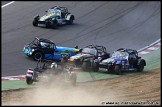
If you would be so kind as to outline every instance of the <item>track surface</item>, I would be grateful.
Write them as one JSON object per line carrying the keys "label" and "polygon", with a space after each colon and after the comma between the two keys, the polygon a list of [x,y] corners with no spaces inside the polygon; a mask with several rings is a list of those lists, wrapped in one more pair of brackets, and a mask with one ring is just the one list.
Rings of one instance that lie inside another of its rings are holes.
{"label": "track surface", "polygon": [[1,3],[1,7],[2,6],[12,1],[2,1]]}
{"label": "track surface", "polygon": [[[25,56],[22,51],[24,44],[25,44],[33,40],[36,36],[40,38],[47,38],[52,40],[58,45],[73,47],[78,44],[80,48],[90,44],[95,44],[102,45],[106,46],[108,51],[112,52],[117,49],[122,47],[136,49],[140,49],[150,44],[160,38],[160,2],[150,2],[146,1],[142,2],[128,2],[130,1],[122,2],[77,2],[17,2],[17,1],[12,4],[6,7],[2,8],[2,70],[2,76],[17,75],[25,74],[26,70],[30,67],[35,67],[36,65],[35,61],[32,60]],[[32,26],[33,17],[38,14],[43,15],[47,9],[55,5],[64,6],[68,8],[71,13],[75,15],[76,21],[75,19],[74,25],[68,25],[62,26],[57,29],[49,29],[37,27]]]}

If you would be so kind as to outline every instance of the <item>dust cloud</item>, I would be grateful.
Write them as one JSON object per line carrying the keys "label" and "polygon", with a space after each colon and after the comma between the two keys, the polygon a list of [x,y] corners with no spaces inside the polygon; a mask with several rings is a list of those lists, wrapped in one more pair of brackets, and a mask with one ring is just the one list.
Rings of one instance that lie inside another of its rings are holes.
{"label": "dust cloud", "polygon": [[[141,105],[161,105],[161,99],[160,95],[161,91],[160,82],[160,69],[156,69],[152,71],[154,72],[145,72],[141,73],[131,76],[123,76],[121,77],[108,80],[95,81],[93,82],[79,83],[78,82],[76,86],[73,86],[67,82],[63,81],[63,78],[58,76],[54,77],[53,76],[51,80],[45,81],[42,78],[40,82],[36,82],[31,86],[35,86],[32,88],[16,91],[2,92],[2,105],[100,105],[98,106],[105,105],[109,105],[111,106],[116,104],[107,104],[107,102],[114,102],[118,104],[116,105],[123,105],[122,102],[131,102],[135,103],[146,102],[146,104],[141,104]],[[135,105],[140,105],[139,103]],[[132,105],[130,104],[125,104],[128,105]]]}
{"label": "dust cloud", "polygon": [[28,92],[24,93],[24,98],[25,102],[21,105],[101,105],[101,104],[97,95],[92,91],[86,89],[86,88],[81,87],[77,86],[79,85],[73,86],[68,82],[64,81],[62,77],[60,76],[56,76],[58,77],[53,77],[53,79],[49,81],[39,81],[41,82],[34,84],[37,85],[36,88],[33,89]]}

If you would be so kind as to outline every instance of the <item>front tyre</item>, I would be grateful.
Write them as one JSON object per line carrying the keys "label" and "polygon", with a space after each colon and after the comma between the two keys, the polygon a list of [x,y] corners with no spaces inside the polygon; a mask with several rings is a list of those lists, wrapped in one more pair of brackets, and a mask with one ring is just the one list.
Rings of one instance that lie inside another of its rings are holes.
{"label": "front tyre", "polygon": [[61,68],[62,72],[65,67],[66,65],[66,60],[63,58],[61,58]]}
{"label": "front tyre", "polygon": [[52,28],[56,29],[57,27],[57,23],[58,25],[57,20],[54,20],[52,23]]}
{"label": "front tyre", "polygon": [[38,25],[38,21],[39,20],[35,19],[33,21],[33,26],[37,27]]}
{"label": "front tyre", "polygon": [[93,68],[92,66],[94,72],[98,72],[99,68],[98,64],[94,62],[93,64]]}
{"label": "front tyre", "polygon": [[41,58],[42,60],[44,56],[42,52],[36,51],[38,52],[34,52],[33,55],[33,59],[37,61],[41,60]]}
{"label": "front tyre", "polygon": [[46,21],[46,27],[48,27],[56,29],[57,27],[57,23],[58,25],[57,20],[55,20],[49,19],[47,23]]}

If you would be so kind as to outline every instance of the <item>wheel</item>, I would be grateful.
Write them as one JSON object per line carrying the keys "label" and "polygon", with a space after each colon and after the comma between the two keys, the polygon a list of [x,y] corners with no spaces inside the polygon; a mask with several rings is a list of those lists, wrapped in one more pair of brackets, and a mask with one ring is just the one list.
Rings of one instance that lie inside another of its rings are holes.
{"label": "wheel", "polygon": [[121,75],[122,73],[121,69],[121,65],[115,65],[115,71],[117,75]]}
{"label": "wheel", "polygon": [[82,70],[85,71],[87,71],[87,62],[83,62],[82,66]]}
{"label": "wheel", "polygon": [[33,83],[33,79],[29,78],[26,78],[26,82],[29,86],[30,85]]}
{"label": "wheel", "polygon": [[36,51],[38,52],[34,52],[33,55],[33,59],[37,61],[43,59],[44,56],[42,52]]}
{"label": "wheel", "polygon": [[50,25],[50,22],[46,22],[45,24],[47,29]]}
{"label": "wheel", "polygon": [[68,22],[69,25],[73,24],[73,22],[74,18],[72,16]]}
{"label": "wheel", "polygon": [[61,58],[61,69],[63,72],[64,67],[65,69],[66,62],[64,58]]}
{"label": "wheel", "polygon": [[140,72],[142,72],[144,68],[144,63],[142,61],[138,66],[137,70]]}
{"label": "wheel", "polygon": [[57,20],[52,20],[51,17],[47,23],[46,22],[46,27],[50,27],[55,29],[57,26]]}
{"label": "wheel", "polygon": [[57,27],[57,20],[54,20],[52,23],[52,28],[56,29]]}
{"label": "wheel", "polygon": [[38,21],[39,20],[35,19],[33,21],[33,26],[36,26],[34,27],[38,26]]}
{"label": "wheel", "polygon": [[76,86],[76,83],[77,77],[76,73],[72,73],[71,76],[71,82],[72,86]]}
{"label": "wheel", "polygon": [[96,72],[100,69],[99,68],[97,63],[93,63],[93,67],[92,67],[94,72]]}

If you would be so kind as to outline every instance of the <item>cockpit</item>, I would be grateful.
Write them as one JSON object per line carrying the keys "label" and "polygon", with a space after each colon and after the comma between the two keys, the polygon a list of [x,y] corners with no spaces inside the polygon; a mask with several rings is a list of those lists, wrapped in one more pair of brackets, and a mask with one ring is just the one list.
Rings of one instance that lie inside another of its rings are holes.
{"label": "cockpit", "polygon": [[126,52],[117,51],[112,54],[112,58],[117,58],[124,59],[128,59],[129,54]]}
{"label": "cockpit", "polygon": [[47,11],[47,15],[52,14],[56,14],[58,16],[62,15],[61,14],[61,10],[55,9],[50,9]]}
{"label": "cockpit", "polygon": [[83,53],[91,54],[96,56],[97,54],[97,50],[89,48],[85,48],[82,50],[82,54]]}

